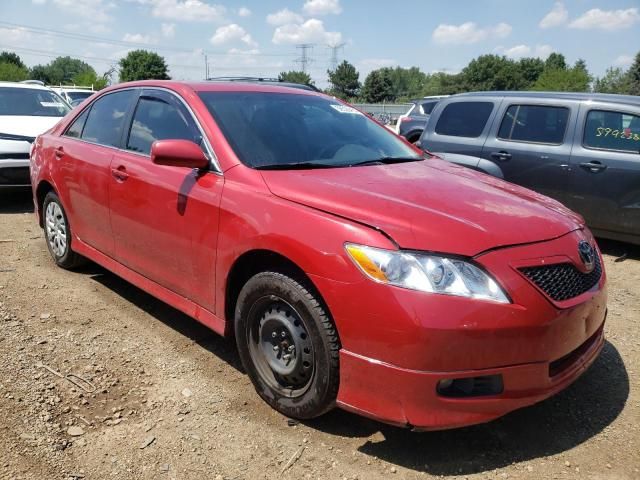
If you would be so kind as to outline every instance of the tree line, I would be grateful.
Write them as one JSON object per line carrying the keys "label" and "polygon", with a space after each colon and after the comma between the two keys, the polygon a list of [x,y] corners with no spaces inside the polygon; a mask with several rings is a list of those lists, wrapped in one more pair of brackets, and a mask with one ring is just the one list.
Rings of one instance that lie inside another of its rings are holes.
{"label": "tree line", "polygon": [[[585,61],[581,59],[570,65],[561,53],[553,53],[545,60],[538,58],[524,58],[517,60],[494,54],[482,55],[472,60],[459,73],[453,74],[442,72],[428,74],[415,67],[386,67],[371,71],[361,84],[359,73],[354,65],[345,60],[334,69],[327,71],[330,87],[325,92],[353,102],[379,103],[384,102],[405,102],[411,99],[435,95],[447,95],[470,91],[519,90],[592,92],[640,95],[640,51],[631,65],[628,69],[610,67],[599,79],[591,75]],[[50,85],[69,84],[88,86],[93,85],[94,89],[100,89],[112,82],[116,72],[115,66],[100,75],[85,61],[67,56],[57,58],[49,63],[28,68],[17,54],[10,52],[0,52],[0,80],[17,81],[28,79],[40,80]],[[118,78],[120,82],[147,79],[170,79],[168,67],[164,58],[156,53],[145,50],[134,50],[118,61]],[[279,79],[283,81],[313,85],[313,80],[307,73],[300,71],[280,72]]]}

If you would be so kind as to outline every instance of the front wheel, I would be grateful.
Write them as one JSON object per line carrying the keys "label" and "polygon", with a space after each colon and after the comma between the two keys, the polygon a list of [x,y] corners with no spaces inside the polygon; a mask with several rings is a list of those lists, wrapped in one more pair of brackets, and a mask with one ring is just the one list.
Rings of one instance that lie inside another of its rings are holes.
{"label": "front wheel", "polygon": [[83,263],[83,258],[71,249],[71,230],[67,216],[58,195],[52,191],[46,194],[43,204],[44,224],[45,237],[48,249],[52,258],[57,265],[63,268],[69,269],[77,266]]}
{"label": "front wheel", "polygon": [[299,419],[306,419],[319,416],[334,406],[339,384],[338,355],[340,346],[335,326],[316,295],[296,280],[280,273],[272,272],[263,272],[252,277],[241,290],[235,312],[235,334],[242,363],[260,396],[275,409],[287,416]]}

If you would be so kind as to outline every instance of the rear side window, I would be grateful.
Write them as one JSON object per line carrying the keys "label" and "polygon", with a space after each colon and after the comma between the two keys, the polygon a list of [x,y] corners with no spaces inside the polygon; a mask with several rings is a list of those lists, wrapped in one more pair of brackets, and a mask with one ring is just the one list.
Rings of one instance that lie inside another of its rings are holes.
{"label": "rear side window", "polygon": [[457,102],[449,104],[445,107],[436,125],[435,130],[437,134],[442,135],[475,138],[480,136],[490,116],[493,109],[493,102]]}
{"label": "rear side window", "polygon": [[90,109],[87,109],[79,115],[67,130],[65,134],[66,136],[74,138],[80,138],[86,120]]}
{"label": "rear side window", "polygon": [[564,107],[533,105],[511,105],[507,110],[501,124],[498,134],[498,138],[515,141],[551,144],[561,144],[564,138],[569,116],[569,109]]}
{"label": "rear side window", "polygon": [[596,110],[590,110],[587,115],[584,134],[584,146],[592,148],[638,153],[640,150],[640,116],[620,112]]}
{"label": "rear side window", "polygon": [[81,137],[84,140],[91,142],[109,146],[119,146],[127,112],[131,103],[137,92],[133,90],[125,90],[106,95],[94,102],[88,115]]}
{"label": "rear side window", "polygon": [[136,108],[126,149],[146,154],[150,153],[152,143],[157,140],[168,139],[179,139],[188,140],[198,143],[200,140],[198,132],[193,122],[185,111],[161,99],[152,97],[141,97]]}
{"label": "rear side window", "polygon": [[430,115],[433,110],[435,106],[438,102],[433,101],[431,102],[426,102],[421,104],[421,108],[422,114],[426,115]]}

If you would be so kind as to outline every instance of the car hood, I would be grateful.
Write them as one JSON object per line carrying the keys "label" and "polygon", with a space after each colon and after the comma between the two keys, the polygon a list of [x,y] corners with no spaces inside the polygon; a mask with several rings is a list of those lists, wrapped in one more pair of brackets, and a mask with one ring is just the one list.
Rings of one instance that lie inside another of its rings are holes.
{"label": "car hood", "polygon": [[437,159],[431,159],[420,162],[347,168],[261,172],[270,191],[281,198],[347,218],[380,229],[390,236],[401,248],[443,252],[472,256],[489,249],[505,246],[542,241],[558,237],[584,226],[584,220],[558,202],[529,190],[483,174]]}
{"label": "car hood", "polygon": [[31,137],[35,137],[47,131],[64,117],[21,116],[0,115],[0,133]]}

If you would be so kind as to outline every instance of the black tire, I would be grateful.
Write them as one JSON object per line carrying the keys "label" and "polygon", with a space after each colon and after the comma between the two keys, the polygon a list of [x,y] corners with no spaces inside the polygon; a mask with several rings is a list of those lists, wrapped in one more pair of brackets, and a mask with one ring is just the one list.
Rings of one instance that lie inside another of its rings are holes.
{"label": "black tire", "polygon": [[[45,240],[50,254],[56,265],[66,269],[71,269],[85,263],[85,258],[72,251],[72,234],[68,218],[60,200],[58,196],[54,191],[49,191],[45,197],[43,204],[42,210]],[[56,238],[56,234],[52,233],[52,226],[48,225],[47,213],[51,207],[55,213],[54,217],[64,222],[54,226],[54,230],[58,233]],[[61,242],[64,238],[64,248]],[[62,230],[60,224],[64,226]]]}
{"label": "black tire", "polygon": [[[255,275],[245,284],[239,295],[235,311],[235,332],[238,348],[243,365],[261,398],[278,411],[291,418],[306,419],[317,417],[334,407],[339,385],[339,353],[340,345],[335,325],[316,295],[302,283],[284,274],[273,272],[264,272]],[[284,352],[288,352],[293,344],[293,357],[286,361]]]}

